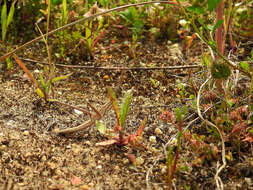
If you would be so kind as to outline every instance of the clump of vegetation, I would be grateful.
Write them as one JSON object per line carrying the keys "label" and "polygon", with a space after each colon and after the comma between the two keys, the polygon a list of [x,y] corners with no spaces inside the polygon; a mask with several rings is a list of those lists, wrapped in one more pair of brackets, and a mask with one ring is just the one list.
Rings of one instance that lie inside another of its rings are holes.
{"label": "clump of vegetation", "polygon": [[[21,47],[43,40],[48,58],[48,66],[44,66],[38,77],[34,77],[31,72],[17,55],[15,50],[8,54],[1,57],[1,61],[6,61],[8,70],[13,67],[11,54],[35,87],[36,92],[40,98],[48,102],[56,101],[53,94],[55,82],[68,78],[71,74],[56,76],[55,71],[55,62],[60,61],[64,62],[93,61],[100,41],[104,40],[108,37],[106,46],[101,48],[105,54],[104,58],[109,56],[106,50],[111,48],[114,40],[120,36],[125,41],[131,41],[127,44],[130,57],[137,63],[141,58],[138,53],[141,41],[151,41],[155,43],[159,40],[169,49],[168,42],[183,42],[183,51],[188,55],[194,40],[202,47],[197,47],[201,54],[200,59],[202,66],[200,73],[187,73],[188,80],[181,76],[173,75],[183,80],[174,80],[176,88],[172,92],[175,96],[175,113],[164,111],[160,118],[166,126],[171,124],[177,131],[173,143],[167,143],[164,148],[166,164],[165,180],[169,189],[173,189],[176,179],[185,171],[190,172],[190,167],[202,167],[211,163],[216,163],[216,170],[214,174],[214,180],[218,190],[225,189],[221,176],[226,166],[231,167],[233,161],[243,160],[253,141],[252,113],[253,73],[253,48],[240,52],[239,39],[243,39],[244,43],[252,38],[252,1],[242,1],[223,0],[211,1],[196,0],[187,2],[179,0],[160,2],[151,7],[147,4],[152,4],[156,2],[148,2],[138,3],[132,0],[133,5],[117,6],[128,3],[124,0],[116,1],[98,0],[81,1],[28,1],[22,5],[19,1],[13,1],[10,5],[8,1],[1,1],[1,39],[6,52],[15,46],[10,44],[29,39],[28,31],[19,37],[18,32],[19,26],[18,21],[22,20],[22,24],[33,28],[36,21],[36,30],[41,36]],[[141,141],[146,121],[146,117],[141,123],[136,133],[128,135],[125,124],[132,97],[132,91],[127,91],[119,105],[115,93],[111,88],[107,88],[108,96],[116,118],[116,124],[111,130],[98,120],[104,115],[91,106],[95,114],[93,115],[89,113],[91,120],[77,129],[93,125],[95,120],[98,131],[109,140],[96,143],[97,146],[117,145],[121,147],[126,145],[139,146],[149,150]],[[153,95],[163,92],[163,83],[150,76],[148,80],[154,87]],[[190,128],[191,123],[188,118],[189,113],[195,116],[194,127]],[[180,60],[185,60],[195,63],[196,59],[185,57],[181,55]],[[242,80],[248,81],[246,87],[239,86]],[[241,54],[244,60],[237,60],[236,53]],[[124,35],[115,35],[115,29],[123,33]],[[149,61],[151,66],[145,70],[152,69],[152,56]],[[183,150],[191,151],[187,156]],[[106,103],[104,112],[109,111]],[[130,159],[134,163],[134,158],[131,154]],[[125,51],[119,45],[121,52]],[[151,47],[149,51],[156,51]],[[65,132],[60,130],[57,134]],[[113,27],[114,33],[110,34]],[[36,13],[32,12],[35,7]],[[164,143],[163,138],[160,145]],[[159,78],[167,78],[163,76]],[[187,159],[187,163],[183,163]]]}

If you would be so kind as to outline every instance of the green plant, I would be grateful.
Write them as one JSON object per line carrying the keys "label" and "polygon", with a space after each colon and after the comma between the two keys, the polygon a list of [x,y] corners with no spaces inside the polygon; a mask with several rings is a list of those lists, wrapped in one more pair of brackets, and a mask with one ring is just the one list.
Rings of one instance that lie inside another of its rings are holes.
{"label": "green plant", "polygon": [[[218,58],[223,60],[225,64],[234,69],[239,70],[248,76],[250,76],[250,74],[233,63],[227,59],[224,55],[224,49],[229,26],[231,22],[230,23],[231,15],[231,8],[232,7],[228,6],[228,11],[223,12],[224,10],[224,5],[223,0],[212,1],[212,0],[205,1],[197,0],[195,1],[186,9],[182,6],[181,1],[177,0],[177,2],[181,8],[181,11],[185,14],[186,20],[190,23],[197,35],[204,43],[208,45],[211,50],[211,54],[216,53],[217,56],[213,57],[214,64],[216,61],[221,62]],[[208,14],[212,14],[216,9],[216,21],[210,21],[206,19]],[[221,82],[223,81],[218,81],[217,84],[221,93]],[[214,33],[216,33],[216,38],[214,41],[213,36]],[[202,27],[198,27],[199,23]],[[230,0],[227,4],[229,5]]]}
{"label": "green plant", "polygon": [[134,7],[129,7],[127,10],[119,12],[119,14],[125,21],[127,26],[129,26],[133,33],[134,34],[138,35],[138,36],[142,34],[144,25],[144,22],[142,18],[143,17],[143,13],[139,13],[137,9]]}
{"label": "green plant", "polygon": [[45,78],[40,73],[40,83],[35,79],[31,73],[20,59],[15,55],[14,54],[14,58],[17,63],[23,70],[36,88],[36,90],[35,90],[39,97],[45,100],[46,101],[54,101],[51,99],[49,99],[49,95],[52,89],[52,84],[61,80],[68,78],[71,74],[58,77],[53,77],[50,82],[50,80],[45,80]]}
{"label": "green plant", "polygon": [[111,88],[107,87],[108,93],[108,95],[110,100],[116,117],[117,123],[114,128],[114,130],[111,130],[107,129],[105,125],[100,122],[97,122],[96,125],[100,133],[108,137],[110,139],[109,140],[102,142],[96,144],[96,145],[101,146],[103,146],[115,144],[122,146],[124,146],[130,144],[134,146],[137,145],[142,146],[146,148],[146,147],[141,144],[138,139],[142,136],[142,133],[146,122],[146,118],[143,120],[136,134],[127,134],[125,130],[125,123],[127,115],[129,110],[130,102],[132,97],[132,93],[131,90],[127,91],[124,96],[124,97],[121,104],[119,109],[119,107],[116,96],[114,92]]}
{"label": "green plant", "polygon": [[16,1],[13,2],[9,11],[8,16],[7,13],[7,7],[6,0],[4,0],[4,3],[1,10],[1,21],[2,37],[2,41],[5,41],[7,30],[10,23],[12,22],[14,13],[15,11],[15,5]]}
{"label": "green plant", "polygon": [[[55,68],[52,62],[51,57],[51,53],[48,44],[48,38],[49,22],[51,7],[51,1],[49,0],[48,4],[47,15],[47,35],[44,37],[43,35],[43,40],[46,46],[49,62],[49,67],[45,66],[44,69],[44,77],[41,73],[40,76],[40,85],[39,83],[32,75],[31,73],[26,67],[20,59],[15,55],[14,58],[18,64],[24,71],[27,75],[30,80],[32,81],[36,88],[36,92],[40,97],[46,101],[49,101],[49,97],[50,93],[52,90],[52,84],[56,82],[67,78],[71,75],[67,75],[58,77],[54,77],[55,73],[54,75]],[[39,27],[38,28],[38,30],[40,31],[41,35],[42,33]]]}
{"label": "green plant", "polygon": [[[97,24],[95,25],[94,26],[94,21],[86,21],[85,24],[85,36],[84,38],[86,42],[86,47],[87,45],[88,51],[93,55],[94,47],[98,41],[102,36],[103,34],[103,30],[102,30],[104,26],[103,23],[104,23],[104,19],[103,17],[99,17],[97,20]],[[100,9],[96,4],[94,5],[93,5],[85,15],[87,17],[88,17],[96,13],[103,12],[103,9]],[[88,7],[87,4],[86,2],[86,7]]]}
{"label": "green plant", "polygon": [[176,143],[176,151],[177,152],[173,153],[174,148],[173,146],[169,146],[167,153],[166,163],[167,167],[166,183],[167,182],[170,190],[171,188],[172,190],[172,182],[174,178],[177,167],[177,165],[179,158],[180,153],[182,145],[183,131],[184,119],[187,112],[187,108],[185,105],[182,110],[182,108],[176,108],[175,112],[175,116],[172,112],[164,111],[160,117],[160,119],[164,121],[164,122],[168,122],[175,126],[176,127],[178,131]]}

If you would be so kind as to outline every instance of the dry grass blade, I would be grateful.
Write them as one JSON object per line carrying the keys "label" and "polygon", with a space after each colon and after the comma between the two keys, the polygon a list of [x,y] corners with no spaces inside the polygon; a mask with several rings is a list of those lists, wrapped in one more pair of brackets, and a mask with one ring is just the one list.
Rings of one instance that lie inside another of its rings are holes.
{"label": "dry grass blade", "polygon": [[35,87],[39,88],[43,93],[43,91],[40,86],[39,84],[34,78],[31,73],[20,59],[14,54],[14,56],[13,56],[18,65],[22,68],[29,78],[33,83],[35,86]]}

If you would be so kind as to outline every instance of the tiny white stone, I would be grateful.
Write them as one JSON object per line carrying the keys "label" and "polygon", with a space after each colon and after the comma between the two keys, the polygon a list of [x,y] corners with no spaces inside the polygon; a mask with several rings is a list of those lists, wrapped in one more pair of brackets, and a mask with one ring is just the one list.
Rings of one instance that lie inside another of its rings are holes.
{"label": "tiny white stone", "polygon": [[36,69],[36,70],[33,71],[36,73],[40,73],[40,71]]}
{"label": "tiny white stone", "polygon": [[99,169],[102,169],[102,165],[99,165],[95,168]]}
{"label": "tiny white stone", "polygon": [[71,149],[71,145],[67,145],[66,147],[67,149]]}
{"label": "tiny white stone", "polygon": [[150,142],[154,144],[158,143],[156,141],[156,136],[150,136],[149,139]]}
{"label": "tiny white stone", "polygon": [[24,130],[23,135],[28,136],[29,135],[29,131],[25,131]]}
{"label": "tiny white stone", "polygon": [[78,115],[82,115],[84,113],[82,111],[75,109],[74,108],[74,112]]}

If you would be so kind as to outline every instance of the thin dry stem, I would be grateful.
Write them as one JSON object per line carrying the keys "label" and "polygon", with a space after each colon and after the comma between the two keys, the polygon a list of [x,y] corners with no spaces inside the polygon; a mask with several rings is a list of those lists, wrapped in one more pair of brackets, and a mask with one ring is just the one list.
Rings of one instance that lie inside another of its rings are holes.
{"label": "thin dry stem", "polygon": [[218,127],[209,121],[203,118],[203,117],[200,110],[200,102],[201,92],[206,83],[212,78],[210,76],[201,86],[198,93],[197,100],[197,109],[199,117],[208,125],[216,129],[219,133],[221,139],[222,147],[222,163],[223,163],[219,168],[219,162],[217,165],[217,170],[214,178],[215,178],[216,183],[217,187],[219,190],[223,190],[223,183],[220,177],[219,176],[220,172],[224,169],[226,165],[225,150],[225,146],[224,139],[221,132]]}
{"label": "thin dry stem", "polygon": [[[124,67],[100,67],[90,66],[74,65],[58,64],[54,64],[55,66],[62,67],[73,68],[77,68],[93,70],[120,70],[118,71],[127,70],[169,70],[184,69],[188,69],[204,67],[201,65],[187,65],[177,66],[159,67],[130,67],[132,68]],[[41,64],[46,65],[47,65],[50,63],[34,60],[26,58],[20,58],[21,60],[33,63]]]}
{"label": "thin dry stem", "polygon": [[[108,112],[111,106],[111,104],[112,103],[108,102],[106,104],[102,106],[100,110],[95,110],[97,111],[93,114],[91,114],[90,118],[91,119],[87,121],[80,125],[76,127],[64,129],[60,130],[62,129],[56,129],[55,128],[54,133],[59,134],[64,134],[76,132],[84,129],[88,127],[90,127],[95,124],[96,120],[98,120]],[[101,113],[99,114],[96,113],[99,112]]]}

